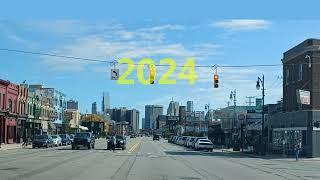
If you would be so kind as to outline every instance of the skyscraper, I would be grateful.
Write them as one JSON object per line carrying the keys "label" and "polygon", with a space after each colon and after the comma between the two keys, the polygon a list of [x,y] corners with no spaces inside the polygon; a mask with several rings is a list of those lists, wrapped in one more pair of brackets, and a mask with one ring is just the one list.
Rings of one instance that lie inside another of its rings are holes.
{"label": "skyscraper", "polygon": [[187,101],[187,112],[193,112],[193,101]]}
{"label": "skyscraper", "polygon": [[145,120],[144,127],[142,128],[147,129],[155,129],[156,127],[156,120],[159,115],[163,115],[163,106],[159,105],[146,105],[145,108],[145,117],[144,122]]}
{"label": "skyscraper", "polygon": [[127,110],[126,113],[126,121],[129,122],[130,130],[133,132],[137,132],[137,131],[139,128],[139,111],[135,109],[131,109],[133,110]]}
{"label": "skyscraper", "polygon": [[95,102],[93,103],[92,104],[92,114],[97,114],[97,103]]}
{"label": "skyscraper", "polygon": [[167,111],[167,115],[170,116],[178,116],[179,114],[179,102],[177,102],[173,101],[173,98],[169,105]]}
{"label": "skyscraper", "polygon": [[102,103],[102,105],[101,110],[103,114],[106,114],[106,110],[109,109],[110,109],[110,99],[108,91],[107,93],[103,92]]}

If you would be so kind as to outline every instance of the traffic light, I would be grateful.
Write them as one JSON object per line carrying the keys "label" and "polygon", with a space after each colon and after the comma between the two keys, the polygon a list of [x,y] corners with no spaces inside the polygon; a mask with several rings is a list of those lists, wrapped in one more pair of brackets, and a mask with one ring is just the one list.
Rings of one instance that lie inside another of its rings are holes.
{"label": "traffic light", "polygon": [[216,74],[214,74],[214,88],[218,88],[219,86],[219,76]]}
{"label": "traffic light", "polygon": [[154,65],[150,65],[150,84],[154,84],[155,82],[155,77],[156,73],[155,66]]}

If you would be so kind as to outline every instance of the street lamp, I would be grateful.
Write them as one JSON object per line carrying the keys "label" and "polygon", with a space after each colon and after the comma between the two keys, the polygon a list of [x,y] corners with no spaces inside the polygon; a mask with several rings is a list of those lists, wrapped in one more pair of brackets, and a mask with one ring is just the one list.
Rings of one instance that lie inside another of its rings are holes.
{"label": "street lamp", "polygon": [[263,74],[262,79],[259,77],[258,76],[256,87],[257,90],[260,90],[260,82],[262,86],[262,113],[261,111],[262,115],[262,123],[261,134],[260,145],[261,149],[261,153],[263,156],[265,152],[264,139],[264,102],[265,94],[264,81],[265,83],[264,79],[264,75]]}

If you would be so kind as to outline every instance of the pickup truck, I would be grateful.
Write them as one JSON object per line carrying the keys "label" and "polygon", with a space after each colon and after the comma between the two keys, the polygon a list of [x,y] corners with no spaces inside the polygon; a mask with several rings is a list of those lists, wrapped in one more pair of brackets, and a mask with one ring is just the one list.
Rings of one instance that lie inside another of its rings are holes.
{"label": "pickup truck", "polygon": [[87,147],[89,149],[94,149],[95,143],[95,139],[94,135],[90,132],[79,132],[81,133],[76,133],[74,137],[74,139],[72,143],[72,149],[78,149],[82,146],[83,147]]}

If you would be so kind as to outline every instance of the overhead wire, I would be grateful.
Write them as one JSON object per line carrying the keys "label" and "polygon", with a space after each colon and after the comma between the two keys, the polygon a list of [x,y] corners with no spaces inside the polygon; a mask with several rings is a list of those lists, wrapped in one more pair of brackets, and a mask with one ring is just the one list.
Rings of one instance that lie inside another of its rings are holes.
{"label": "overhead wire", "polygon": [[[96,62],[113,64],[117,63],[118,64],[129,64],[127,63],[119,63],[119,61],[115,60],[111,61],[99,59],[87,58],[72,56],[64,55],[60,55],[51,53],[47,53],[30,51],[14,49],[2,48],[0,48],[0,51],[14,52],[17,53],[30,54],[37,55],[54,57],[58,58],[62,58],[75,60],[84,61]],[[205,68],[210,68],[215,66],[219,68],[242,68],[261,67],[271,67],[282,66],[282,64],[260,64],[240,65],[220,65],[214,64],[216,65],[196,65],[192,66],[184,65],[176,65],[176,67],[186,67]],[[171,66],[168,64],[155,64],[155,66]],[[133,64],[136,65],[140,65],[142,64],[136,63]],[[305,63],[308,64],[310,63]]]}

